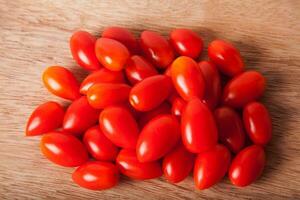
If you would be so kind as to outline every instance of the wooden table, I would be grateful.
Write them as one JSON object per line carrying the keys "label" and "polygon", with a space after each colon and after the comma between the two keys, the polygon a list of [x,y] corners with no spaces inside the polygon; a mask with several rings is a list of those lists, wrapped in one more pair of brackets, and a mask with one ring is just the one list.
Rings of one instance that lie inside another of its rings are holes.
{"label": "wooden table", "polygon": [[[190,1],[186,0],[176,1],[123,1],[58,1],[18,0],[14,1],[0,0],[0,104],[0,199],[114,199],[244,199],[300,199],[300,54],[300,37],[299,16],[300,4],[298,0],[266,1]],[[24,138],[24,126],[29,115],[36,106],[48,100],[61,100],[50,94],[42,85],[41,75],[46,66],[53,65],[62,65],[70,68],[80,80],[86,73],[74,63],[70,55],[68,40],[73,31],[83,29],[99,36],[103,27],[114,25],[127,27],[137,35],[145,28],[158,31],[165,35],[174,28],[184,27],[193,29],[204,37],[206,47],[212,39],[221,38],[231,41],[240,49],[248,69],[257,69],[268,78],[268,88],[263,100],[271,112],[274,129],[272,142],[267,146],[267,165],[261,178],[251,186],[242,189],[232,186],[226,177],[222,182],[210,189],[203,191],[196,191],[191,177],[177,185],[168,184],[163,178],[141,182],[124,180],[115,188],[101,192],[90,191],[77,187],[71,180],[70,175],[73,169],[55,166],[43,157],[39,150],[39,137]]]}

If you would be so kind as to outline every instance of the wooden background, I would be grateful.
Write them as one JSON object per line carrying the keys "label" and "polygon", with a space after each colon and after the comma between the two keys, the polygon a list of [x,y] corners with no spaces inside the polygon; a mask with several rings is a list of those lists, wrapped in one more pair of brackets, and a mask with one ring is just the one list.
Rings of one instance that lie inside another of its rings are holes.
{"label": "wooden background", "polygon": [[[300,54],[300,29],[299,25],[300,1],[296,0],[234,1],[190,1],[186,0],[162,1],[80,1],[0,0],[0,160],[0,199],[120,199],[258,199],[300,199]],[[24,138],[24,128],[28,116],[36,106],[48,100],[60,100],[49,94],[43,86],[41,80],[42,71],[49,65],[62,65],[71,69],[80,80],[85,74],[71,59],[68,41],[72,32],[78,29],[84,29],[98,36],[103,28],[112,24],[127,27],[137,35],[145,28],[158,31],[165,35],[173,28],[184,27],[193,29],[204,37],[206,46],[211,39],[222,38],[231,41],[240,49],[249,69],[257,69],[268,78],[268,89],[263,99],[270,111],[273,119],[274,133],[273,139],[267,147],[267,165],[261,179],[254,184],[243,189],[233,187],[226,178],[219,184],[209,190],[196,191],[191,177],[177,185],[166,183],[163,178],[144,182],[124,180],[115,188],[101,192],[90,191],[77,187],[71,180],[70,174],[74,169],[55,166],[44,158],[39,151],[39,137],[31,138]]]}

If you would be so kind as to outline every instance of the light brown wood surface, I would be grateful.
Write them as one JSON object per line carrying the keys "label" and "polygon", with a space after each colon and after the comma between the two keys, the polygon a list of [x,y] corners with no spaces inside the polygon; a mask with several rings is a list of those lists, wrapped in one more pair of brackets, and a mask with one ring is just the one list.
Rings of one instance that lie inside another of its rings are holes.
{"label": "light brown wood surface", "polygon": [[[300,1],[295,0],[269,1],[190,1],[186,0],[170,1],[78,1],[0,0],[0,161],[0,199],[202,199],[300,199],[300,53],[300,29],[299,25]],[[272,142],[266,147],[267,155],[267,164],[261,178],[251,186],[242,189],[232,186],[227,178],[217,185],[205,191],[195,191],[192,177],[177,185],[168,184],[163,178],[140,182],[126,179],[113,189],[101,192],[90,191],[78,187],[70,180],[73,169],[55,166],[43,157],[39,150],[39,137],[24,138],[24,129],[27,118],[36,106],[48,100],[62,101],[49,93],[42,85],[41,76],[44,69],[50,65],[62,65],[70,68],[80,80],[86,73],[74,63],[70,55],[68,41],[73,30],[84,29],[98,36],[105,26],[117,25],[127,27],[137,35],[144,29],[159,31],[166,36],[171,29],[181,27],[190,28],[202,35],[205,41],[205,47],[211,39],[222,38],[233,42],[240,50],[248,69],[257,69],[267,77],[268,87],[263,99],[270,111],[272,116],[274,129]]]}

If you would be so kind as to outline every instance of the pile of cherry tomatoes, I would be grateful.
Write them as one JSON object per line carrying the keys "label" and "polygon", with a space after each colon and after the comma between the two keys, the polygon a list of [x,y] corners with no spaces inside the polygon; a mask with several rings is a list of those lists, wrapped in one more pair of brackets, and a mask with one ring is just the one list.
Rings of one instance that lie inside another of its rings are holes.
{"label": "pile of cherry tomatoes", "polygon": [[193,171],[194,182],[198,189],[206,189],[220,181],[227,173],[232,184],[239,186],[247,186],[256,180],[261,174],[265,165],[265,157],[264,146],[270,141],[272,133],[271,119],[265,106],[257,101],[264,93],[266,81],[262,74],[253,70],[245,71],[244,62],[238,50],[231,44],[222,40],[214,40],[208,46],[209,61],[197,61],[203,49],[203,40],[199,35],[189,29],[176,29],[171,32],[168,40],[154,31],[143,31],[138,40],[126,29],[119,27],[107,27],[99,39],[84,31],[75,32],[70,39],[70,47],[73,58],[82,67],[91,72],[80,84],[68,69],[60,66],[51,66],[45,70],[42,77],[45,87],[54,95],[72,101],[66,110],[58,103],[50,101],[38,106],[31,115],[26,126],[26,136],[42,135],[40,147],[45,157],[56,164],[67,167],[78,167],[72,174],[73,181],[83,187],[95,190],[111,188],[119,182],[119,173],[132,179],[141,180],[157,178],[163,175],[168,182],[177,183],[183,180]]}

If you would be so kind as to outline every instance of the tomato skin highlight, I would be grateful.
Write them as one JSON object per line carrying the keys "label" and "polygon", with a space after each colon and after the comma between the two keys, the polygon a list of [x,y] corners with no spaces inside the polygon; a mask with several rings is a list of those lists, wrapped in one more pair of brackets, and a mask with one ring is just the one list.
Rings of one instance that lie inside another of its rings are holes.
{"label": "tomato skin highlight", "polygon": [[228,42],[221,40],[214,40],[209,44],[208,49],[208,55],[211,61],[216,64],[220,71],[224,74],[231,77],[235,76],[243,72],[244,70],[244,63],[239,51],[231,44]]}
{"label": "tomato skin highlight", "polygon": [[122,149],[118,155],[117,159],[116,160],[117,165],[119,168],[121,173],[133,179],[140,180],[144,180],[156,178],[160,177],[162,174],[162,172],[160,164],[158,161],[155,161],[143,163],[137,160],[136,151],[132,149]]}
{"label": "tomato skin highlight", "polygon": [[187,149],[191,152],[196,153],[200,153],[208,150],[212,148],[217,144],[218,136],[216,124],[213,115],[207,106],[199,99],[195,98],[187,103],[187,104],[182,115],[181,122],[182,139],[183,143]]}
{"label": "tomato skin highlight", "polygon": [[258,102],[251,102],[244,107],[243,112],[243,119],[246,131],[247,131],[248,135],[253,142],[254,143],[260,145],[265,145],[271,140],[272,136],[272,125],[271,118],[268,111],[264,105]]}
{"label": "tomato skin highlight", "polygon": [[128,110],[122,106],[112,106],[105,108],[101,113],[99,119],[99,125],[105,136],[117,146],[124,148],[133,149],[135,149],[139,133],[139,131],[137,123],[132,115],[129,110]]}
{"label": "tomato skin highlight", "polygon": [[41,150],[45,157],[47,158],[55,164],[67,167],[73,167],[78,166],[84,163],[88,160],[88,155],[86,150],[84,146],[79,139],[78,140],[75,136],[62,132],[64,133],[56,132],[49,132],[51,133],[44,134],[42,137],[40,145]]}
{"label": "tomato skin highlight", "polygon": [[186,101],[185,101],[180,97],[176,95],[177,96],[173,97],[171,101],[172,101],[172,107],[171,111],[173,115],[178,116],[178,117],[181,116],[184,110],[187,103]]}
{"label": "tomato skin highlight", "polygon": [[53,66],[49,67],[44,71],[42,76],[43,82],[46,88],[53,94],[59,97],[69,100],[74,100],[80,97],[81,96],[79,92],[79,84],[74,75],[67,69],[63,67],[59,66]]}
{"label": "tomato skin highlight", "polygon": [[246,104],[259,98],[263,95],[265,89],[266,81],[264,77],[258,72],[254,71],[247,71],[235,77],[229,82],[227,84],[224,89],[222,99],[224,104],[235,108],[240,108],[245,106]]}
{"label": "tomato skin highlight", "polygon": [[93,190],[103,190],[111,188],[118,184],[119,180],[119,172],[117,167],[113,164],[109,162],[97,161],[90,161],[78,167],[73,173],[72,176],[73,181],[81,187]]}
{"label": "tomato skin highlight", "polygon": [[247,147],[238,153],[234,159],[233,160],[229,169],[229,173],[228,174],[229,178],[232,183],[233,184],[240,187],[243,187],[248,185],[255,181],[261,175],[265,165],[265,154],[264,150],[261,146],[257,145],[253,145]]}
{"label": "tomato skin highlight", "polygon": [[194,179],[196,187],[201,190],[206,189],[212,186],[221,180],[225,175],[230,164],[231,159],[231,155],[229,151],[225,146],[217,144],[215,147],[208,151],[198,154],[198,155],[195,162],[194,175]]}
{"label": "tomato skin highlight", "polygon": [[54,130],[61,127],[62,123],[63,123],[64,113],[65,113],[63,107],[59,104],[55,102],[51,101],[46,102],[40,105],[33,111],[28,120],[26,125],[26,129],[25,132],[26,136],[34,136],[43,134]]}
{"label": "tomato skin highlight", "polygon": [[180,139],[180,126],[178,121],[176,117],[172,115],[160,115],[148,122],[142,130],[139,136],[136,147],[136,151],[137,157],[140,162],[148,162],[158,160],[166,154],[177,144]]}

